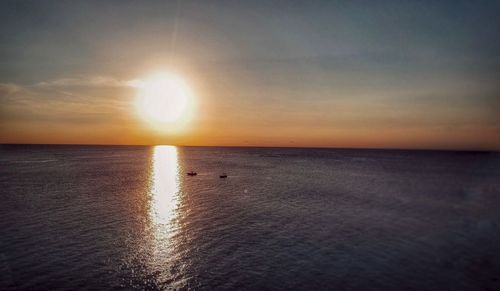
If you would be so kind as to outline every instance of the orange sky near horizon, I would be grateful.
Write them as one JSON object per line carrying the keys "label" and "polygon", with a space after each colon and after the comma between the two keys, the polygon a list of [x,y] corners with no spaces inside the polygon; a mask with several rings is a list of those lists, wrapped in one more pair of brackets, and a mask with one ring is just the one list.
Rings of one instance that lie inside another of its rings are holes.
{"label": "orange sky near horizon", "polygon": [[[138,90],[125,84],[131,81],[119,81],[109,78],[61,80],[27,86],[1,85],[0,89],[15,102],[9,107],[3,107],[0,143],[73,144],[100,144],[153,145],[160,144],[206,146],[239,146],[385,148],[500,150],[500,136],[498,127],[474,124],[474,120],[484,119],[484,109],[474,112],[473,108],[451,107],[445,104],[438,107],[434,104],[386,104],[383,97],[379,98],[380,103],[363,101],[358,98],[333,100],[328,98],[313,102],[302,100],[282,102],[238,98],[231,99],[229,94],[217,94],[219,90],[230,92],[247,86],[244,82],[239,86],[233,82],[223,87],[201,82],[203,75],[189,79],[196,101],[195,114],[184,128],[178,131],[158,131],[138,116],[134,105]],[[52,94],[75,96],[83,95],[83,99],[75,98],[75,102],[59,101],[49,99],[45,102],[37,102],[37,98],[45,98]],[[457,119],[465,121],[459,126],[452,124]],[[98,97],[86,97],[86,90]],[[266,94],[263,89],[253,94]],[[495,115],[492,111],[490,117],[494,120]]]}

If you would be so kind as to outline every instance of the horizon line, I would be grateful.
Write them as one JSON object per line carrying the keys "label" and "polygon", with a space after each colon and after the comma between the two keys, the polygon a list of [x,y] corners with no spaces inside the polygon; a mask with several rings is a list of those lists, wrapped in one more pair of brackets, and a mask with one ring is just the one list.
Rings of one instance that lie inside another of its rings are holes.
{"label": "horizon line", "polygon": [[136,146],[145,147],[164,146],[187,147],[207,147],[214,148],[218,147],[223,148],[274,148],[278,149],[282,148],[295,149],[320,149],[343,150],[383,150],[406,151],[437,151],[460,152],[500,152],[500,149],[462,149],[440,148],[408,148],[386,147],[352,147],[318,146],[268,146],[246,145],[185,145],[163,144],[109,144],[87,143],[0,143],[0,146],[7,145],[37,145],[44,146],[42,145],[51,146],[122,146],[127,147]]}

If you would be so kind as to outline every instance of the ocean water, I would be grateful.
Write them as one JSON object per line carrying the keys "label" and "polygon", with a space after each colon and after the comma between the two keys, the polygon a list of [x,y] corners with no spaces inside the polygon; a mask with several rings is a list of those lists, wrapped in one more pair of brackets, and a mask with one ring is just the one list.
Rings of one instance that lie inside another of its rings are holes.
{"label": "ocean water", "polygon": [[[260,290],[265,289],[316,290],[470,290],[500,289],[500,154],[489,152],[402,151],[384,150],[242,148],[70,146],[3,145],[0,149],[0,289],[196,289]],[[190,169],[199,172],[194,178],[186,175]],[[227,179],[218,178],[223,171],[229,175]]]}

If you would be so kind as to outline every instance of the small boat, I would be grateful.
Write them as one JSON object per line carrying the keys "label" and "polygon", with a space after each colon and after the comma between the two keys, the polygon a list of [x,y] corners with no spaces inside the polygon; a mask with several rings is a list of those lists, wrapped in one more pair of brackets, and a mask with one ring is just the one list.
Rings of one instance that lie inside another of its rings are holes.
{"label": "small boat", "polygon": [[219,176],[221,178],[227,178],[228,177],[227,174],[224,173]]}
{"label": "small boat", "polygon": [[191,171],[192,172],[188,172],[187,175],[190,176],[196,176],[197,174],[197,172]]}

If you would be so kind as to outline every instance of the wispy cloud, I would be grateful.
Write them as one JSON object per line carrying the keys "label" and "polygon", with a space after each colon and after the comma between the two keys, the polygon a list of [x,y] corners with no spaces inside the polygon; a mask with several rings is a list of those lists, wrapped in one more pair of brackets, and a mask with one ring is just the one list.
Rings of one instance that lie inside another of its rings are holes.
{"label": "wispy cloud", "polygon": [[54,80],[39,82],[34,85],[37,87],[134,87],[135,80],[120,80],[112,77],[102,76],[92,76],[88,77],[79,77],[63,78]]}
{"label": "wispy cloud", "polygon": [[27,85],[8,83],[0,83],[0,124],[13,124],[29,122],[46,122],[86,123],[92,124],[101,123],[125,122],[130,104],[130,91],[134,88],[133,81],[127,81],[109,77],[91,77],[64,78],[55,80],[45,81]]}
{"label": "wispy cloud", "polygon": [[3,96],[12,94],[18,92],[22,89],[22,87],[16,84],[10,83],[0,83],[0,96]]}

